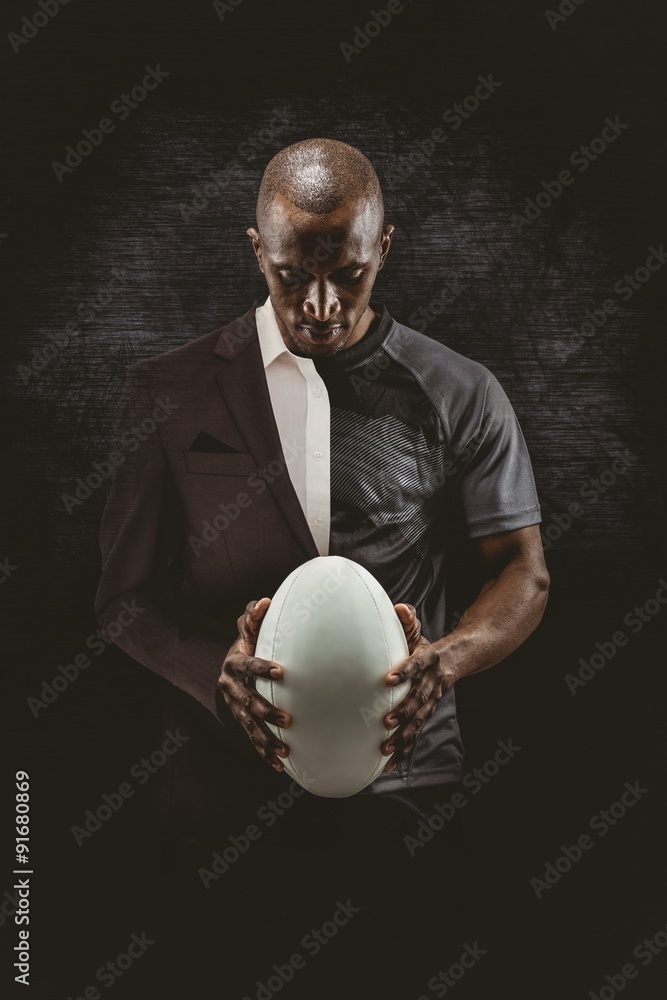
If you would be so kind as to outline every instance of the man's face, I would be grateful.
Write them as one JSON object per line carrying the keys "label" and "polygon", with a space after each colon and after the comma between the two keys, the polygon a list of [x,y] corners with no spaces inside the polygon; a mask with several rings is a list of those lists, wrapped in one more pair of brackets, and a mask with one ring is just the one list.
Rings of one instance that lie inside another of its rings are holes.
{"label": "man's face", "polygon": [[311,357],[329,355],[360,340],[368,330],[373,315],[369,302],[375,279],[389,249],[393,227],[385,226],[382,232],[371,204],[364,200],[354,200],[325,215],[315,215],[301,211],[279,194],[273,201],[264,221],[261,234],[252,228],[248,230],[261,269],[265,276],[280,330],[288,349],[297,355]]}

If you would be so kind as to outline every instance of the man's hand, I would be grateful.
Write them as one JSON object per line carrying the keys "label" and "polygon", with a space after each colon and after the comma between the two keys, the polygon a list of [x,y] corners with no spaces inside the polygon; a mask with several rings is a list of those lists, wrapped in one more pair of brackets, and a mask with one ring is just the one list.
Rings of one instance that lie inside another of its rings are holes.
{"label": "man's hand", "polygon": [[395,685],[406,680],[412,680],[412,688],[402,701],[384,717],[384,725],[390,730],[400,726],[381,746],[382,755],[389,755],[395,751],[391,761],[385,766],[384,771],[390,773],[409,755],[423,726],[433,713],[437,704],[449,685],[438,649],[421,635],[421,623],[417,618],[414,606],[404,603],[393,605],[405,631],[410,656],[392,669],[386,676],[386,684]]}
{"label": "man's hand", "polygon": [[270,604],[270,598],[262,598],[258,601],[249,601],[244,612],[238,619],[239,638],[232,644],[224,661],[218,684],[218,688],[233,716],[241,724],[260,755],[278,771],[284,771],[284,766],[279,757],[288,757],[290,748],[278,739],[268,728],[267,722],[287,729],[292,721],[289,714],[276,708],[258,694],[254,687],[254,680],[257,676],[280,680],[284,674],[284,667],[274,662],[259,658],[254,655],[261,622]]}

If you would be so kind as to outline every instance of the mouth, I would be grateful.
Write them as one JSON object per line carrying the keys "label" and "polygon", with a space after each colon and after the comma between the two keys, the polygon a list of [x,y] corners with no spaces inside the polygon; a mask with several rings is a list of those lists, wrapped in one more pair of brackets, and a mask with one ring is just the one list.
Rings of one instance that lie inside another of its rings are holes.
{"label": "mouth", "polygon": [[306,326],[299,326],[298,328],[303,335],[312,343],[325,345],[332,342],[343,329],[343,325],[339,325],[323,330],[319,330],[315,328]]}

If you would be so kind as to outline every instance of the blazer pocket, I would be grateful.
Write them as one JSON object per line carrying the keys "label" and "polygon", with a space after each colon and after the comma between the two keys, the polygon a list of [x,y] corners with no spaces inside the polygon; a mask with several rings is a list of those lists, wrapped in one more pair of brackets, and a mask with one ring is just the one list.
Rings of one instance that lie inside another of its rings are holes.
{"label": "blazer pocket", "polygon": [[185,451],[185,458],[186,468],[189,473],[196,473],[210,475],[246,476],[256,471],[257,467],[254,458],[248,453],[203,452]]}

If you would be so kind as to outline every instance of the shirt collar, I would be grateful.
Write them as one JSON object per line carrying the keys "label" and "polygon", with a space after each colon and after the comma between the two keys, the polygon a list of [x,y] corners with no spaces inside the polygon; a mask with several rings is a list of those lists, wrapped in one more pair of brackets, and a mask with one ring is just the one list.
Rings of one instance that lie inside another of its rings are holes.
{"label": "shirt collar", "polygon": [[286,346],[279,328],[269,295],[263,304],[255,312],[258,337],[265,369],[279,356],[284,353],[291,354]]}
{"label": "shirt collar", "polygon": [[396,327],[396,323],[389,313],[385,305],[371,301],[370,306],[379,316],[379,320],[375,320],[363,338],[351,346],[335,352],[330,355],[323,355],[313,359],[316,370],[320,375],[346,372],[367,364],[381,349]]}

